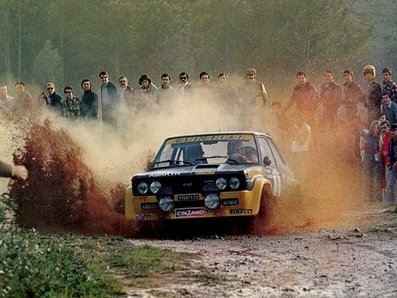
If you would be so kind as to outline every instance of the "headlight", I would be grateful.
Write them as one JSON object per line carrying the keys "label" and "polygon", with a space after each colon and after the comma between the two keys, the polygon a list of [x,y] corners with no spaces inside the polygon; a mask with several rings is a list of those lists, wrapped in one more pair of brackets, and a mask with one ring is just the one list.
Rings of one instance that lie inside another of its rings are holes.
{"label": "headlight", "polygon": [[218,196],[215,194],[212,193],[205,196],[204,201],[206,208],[211,209],[209,210],[214,210],[218,208],[220,204],[220,200]]}
{"label": "headlight", "polygon": [[216,183],[217,188],[220,190],[224,190],[226,188],[227,184],[227,180],[224,178],[218,178],[215,183]]}
{"label": "headlight", "polygon": [[174,207],[174,202],[172,198],[168,196],[166,197],[162,197],[159,201],[159,205],[160,209],[166,212],[170,212]]}
{"label": "headlight", "polygon": [[236,177],[231,177],[229,181],[229,185],[231,189],[237,189],[240,185],[240,180]]}
{"label": "headlight", "polygon": [[147,193],[149,188],[147,183],[146,182],[142,182],[138,184],[137,189],[139,193],[143,195]]}
{"label": "headlight", "polygon": [[151,183],[150,186],[150,191],[155,194],[158,192],[161,187],[161,183],[157,181],[155,181]]}

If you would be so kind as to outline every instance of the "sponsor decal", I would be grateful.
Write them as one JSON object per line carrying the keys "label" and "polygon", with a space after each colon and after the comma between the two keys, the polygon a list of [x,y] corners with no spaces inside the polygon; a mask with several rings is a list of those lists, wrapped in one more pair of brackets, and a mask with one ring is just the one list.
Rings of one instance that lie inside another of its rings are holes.
{"label": "sponsor decal", "polygon": [[205,212],[205,208],[201,208],[197,209],[179,209],[175,210],[175,213],[176,217],[200,217],[205,216],[206,210]]}
{"label": "sponsor decal", "polygon": [[230,212],[230,214],[251,214],[253,213],[253,209],[231,209]]}
{"label": "sponsor decal", "polygon": [[216,171],[216,169],[211,170],[207,169],[196,169],[193,173],[193,174],[198,175],[214,175]]}
{"label": "sponsor decal", "polygon": [[176,176],[180,176],[181,174],[181,172],[156,172],[149,174],[149,177],[165,177]]}
{"label": "sponsor decal", "polygon": [[136,214],[136,219],[140,221],[144,221],[152,219],[150,218],[152,217],[148,214]]}
{"label": "sponsor decal", "polygon": [[188,195],[178,195],[177,198],[179,201],[192,201],[199,200],[199,195],[197,194],[190,194]]}
{"label": "sponsor decal", "polygon": [[167,140],[166,144],[171,144],[184,143],[195,142],[216,141],[240,140],[248,141],[253,139],[253,135],[235,134],[236,135],[230,134],[221,134],[219,135],[210,135],[192,136],[176,138]]}

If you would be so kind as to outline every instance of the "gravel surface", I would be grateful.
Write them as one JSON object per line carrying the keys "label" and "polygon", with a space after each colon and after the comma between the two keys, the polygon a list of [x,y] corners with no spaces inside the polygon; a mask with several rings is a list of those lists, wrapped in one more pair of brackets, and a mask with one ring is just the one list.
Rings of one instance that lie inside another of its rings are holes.
{"label": "gravel surface", "polygon": [[137,287],[129,286],[127,290],[129,297],[304,297],[355,297],[359,296],[380,297],[397,297],[397,218],[396,207],[391,205],[376,205],[348,215],[357,219],[361,226],[348,225],[289,232],[279,235],[266,235],[254,236],[248,235],[230,236],[209,235],[179,240],[152,240],[134,239],[130,240],[133,245],[150,245],[175,251],[193,253],[194,257],[184,263],[183,268],[170,277],[151,279]]}

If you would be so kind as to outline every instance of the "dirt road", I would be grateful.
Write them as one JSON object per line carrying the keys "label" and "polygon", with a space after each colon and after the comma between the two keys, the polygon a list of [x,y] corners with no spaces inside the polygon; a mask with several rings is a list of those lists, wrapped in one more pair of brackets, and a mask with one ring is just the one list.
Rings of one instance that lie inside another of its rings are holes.
{"label": "dirt road", "polygon": [[272,235],[252,236],[248,235],[232,236],[210,235],[180,240],[130,240],[133,245],[150,245],[175,251],[191,253],[195,256],[176,265],[177,271],[171,275],[160,276],[139,282],[139,286],[130,284],[127,290],[130,297],[301,297],[355,297],[359,296],[380,297],[397,297],[397,219],[396,206],[376,205],[348,216],[359,218],[360,225],[296,231],[280,235]]}

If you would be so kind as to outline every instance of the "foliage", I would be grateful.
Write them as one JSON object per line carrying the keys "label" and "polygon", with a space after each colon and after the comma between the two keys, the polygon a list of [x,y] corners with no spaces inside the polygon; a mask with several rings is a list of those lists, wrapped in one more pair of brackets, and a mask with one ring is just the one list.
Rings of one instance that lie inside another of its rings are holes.
{"label": "foliage", "polygon": [[62,80],[62,71],[61,73],[62,67],[61,58],[58,49],[54,48],[50,40],[46,40],[42,49],[38,53],[33,63],[33,72],[35,75],[36,79],[43,82],[47,80],[54,82]]}
{"label": "foliage", "polygon": [[[113,277],[112,272],[122,273],[125,278],[149,277],[158,274],[172,274],[175,270],[175,263],[180,262],[182,258],[190,258],[185,254],[176,254],[166,250],[162,250],[148,246],[137,247],[130,245],[126,239],[115,237],[85,237],[62,235],[46,235],[38,233],[33,229],[29,231],[18,228],[14,225],[0,227],[0,297],[111,297],[124,296],[121,283]],[[0,213],[10,212],[6,195],[1,200],[7,204],[0,205]]]}
{"label": "foliage", "polygon": [[0,283],[2,290],[0,297],[51,297],[64,295],[70,297],[88,296],[99,297],[120,295],[120,285],[104,273],[103,264],[94,262],[95,254],[82,245],[90,243],[90,239],[77,240],[72,237],[54,237],[37,234],[33,231],[27,232],[14,227],[5,230],[0,230],[1,237],[0,246]]}
{"label": "foliage", "polygon": [[131,77],[131,83],[136,86],[138,77],[143,73],[151,74],[157,84],[163,71],[175,76],[183,70],[191,74],[191,78],[197,80],[199,71],[207,71],[215,75],[222,71],[242,73],[245,68],[256,66],[259,76],[271,85],[277,85],[285,76],[302,69],[321,73],[326,66],[340,67],[360,62],[354,59],[364,54],[372,33],[372,19],[365,18],[365,14],[353,14],[360,10],[369,11],[372,6],[368,3],[340,0],[304,0],[300,1],[280,0],[230,0],[168,1],[164,0],[144,1],[97,0],[84,2],[72,0],[66,2],[60,0],[24,1],[0,0],[2,23],[0,27],[0,56],[5,58],[0,61],[0,68],[11,74],[17,75],[19,61],[22,65],[22,79],[41,85],[50,80],[57,80],[58,85],[78,85],[82,78],[87,77],[94,80],[102,69],[108,70],[113,77],[125,74]]}

